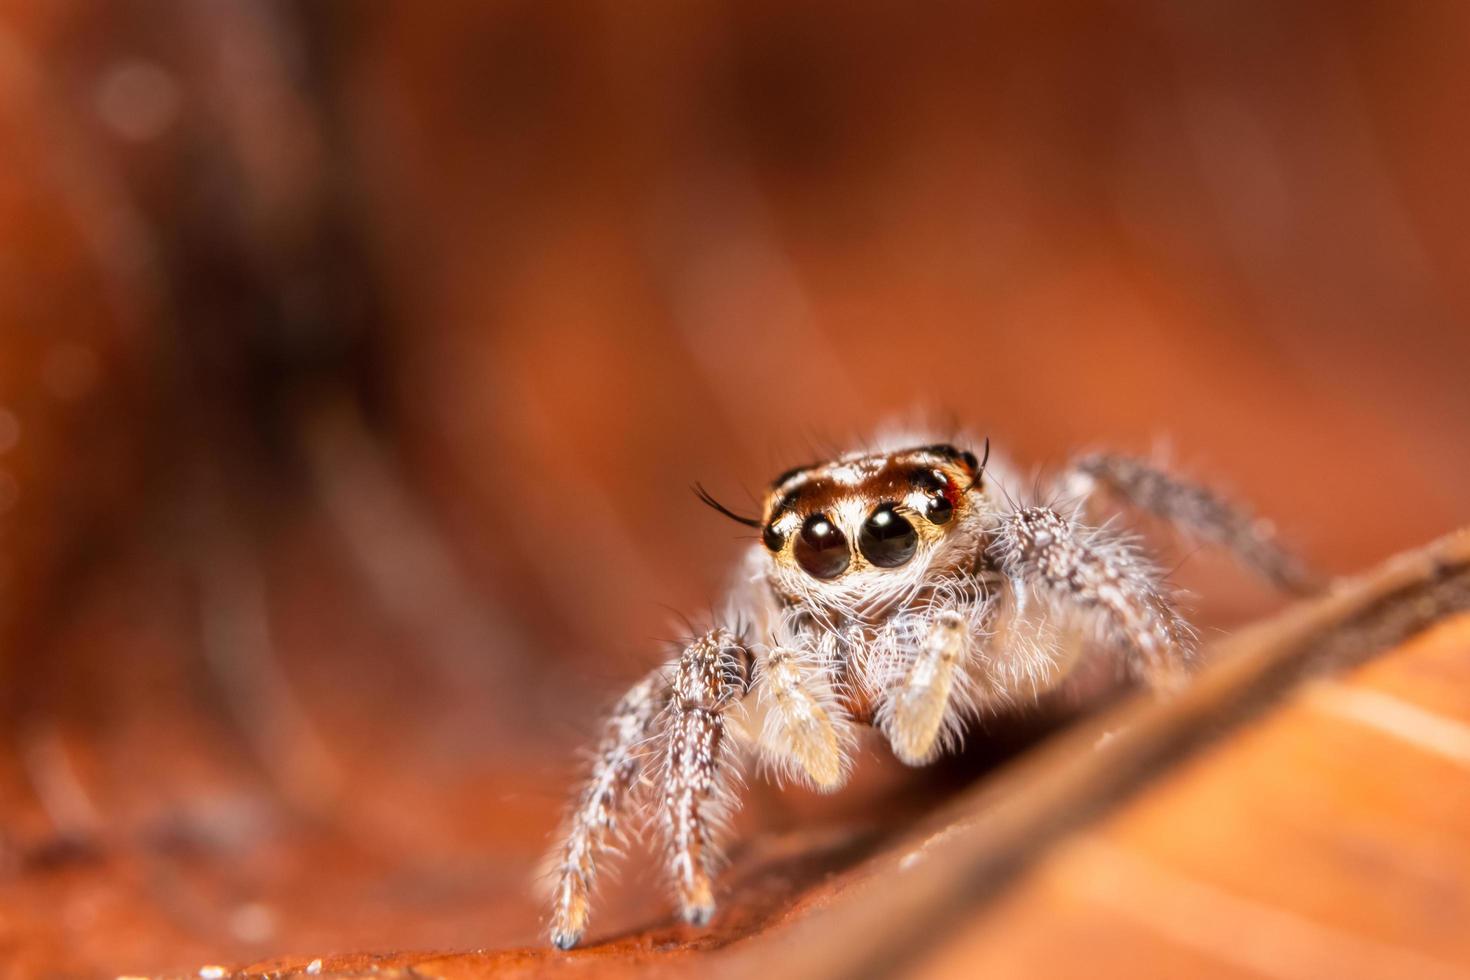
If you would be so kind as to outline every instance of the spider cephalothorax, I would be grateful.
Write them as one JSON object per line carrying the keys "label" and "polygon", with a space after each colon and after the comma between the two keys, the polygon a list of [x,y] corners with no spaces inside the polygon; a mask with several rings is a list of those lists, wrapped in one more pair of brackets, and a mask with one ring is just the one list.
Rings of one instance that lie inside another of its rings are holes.
{"label": "spider cephalothorax", "polygon": [[1113,658],[1134,678],[1164,691],[1179,685],[1192,658],[1194,634],[1175,610],[1171,594],[1132,538],[1100,522],[1107,504],[1132,506],[1224,546],[1281,586],[1302,587],[1307,576],[1270,538],[1269,526],[1141,461],[1099,454],[1077,460],[1057,484],[1066,509],[992,496],[988,441],[981,454],[940,442],[847,456],[787,471],[769,489],[759,518],[739,516],[698,488],[706,503],[757,532],[719,623],[633,687],[615,707],[555,858],[551,940],[567,949],[583,936],[598,857],[613,844],[630,807],[656,811],[678,904],[687,921],[704,924],[714,912],[713,876],[719,862],[715,832],[736,802],[732,772],[748,760],[827,792],[844,784],[859,725],[876,727],[901,761],[920,766],[953,744],[965,723],[985,708],[1033,698],[1067,677],[1079,652]]}

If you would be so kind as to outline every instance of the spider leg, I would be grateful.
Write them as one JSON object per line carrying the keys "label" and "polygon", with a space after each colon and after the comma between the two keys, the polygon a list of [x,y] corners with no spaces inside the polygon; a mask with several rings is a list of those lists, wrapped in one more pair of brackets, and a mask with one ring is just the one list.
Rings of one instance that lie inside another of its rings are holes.
{"label": "spider leg", "polygon": [[843,745],[845,730],[835,725],[829,708],[836,710],[827,683],[796,649],[776,646],[761,660],[762,684],[759,695],[765,706],[765,718],[760,742],[768,757],[780,768],[795,771],[808,779],[815,789],[826,792],[834,791],[845,781],[847,756]]}
{"label": "spider leg", "polygon": [[1180,618],[1157,574],[1140,556],[1127,538],[1103,528],[1091,528],[1048,507],[1023,507],[1003,515],[992,548],[1002,572],[1010,579],[1019,599],[1026,594],[1066,615],[1071,614],[1094,624],[1102,639],[1123,649],[1130,673],[1157,689],[1172,689],[1182,683],[1194,648],[1194,634],[1188,625]]}
{"label": "spider leg", "polygon": [[890,690],[881,707],[878,720],[898,758],[909,765],[922,765],[934,755],[947,716],[951,713],[956,686],[969,645],[969,630],[965,617],[954,609],[944,609],[931,619],[917,656],[900,682]]}
{"label": "spider leg", "polygon": [[671,686],[666,668],[657,669],[633,687],[617,704],[606,723],[590,774],[569,818],[565,841],[557,851],[556,878],[550,928],[551,943],[565,951],[580,941],[587,924],[590,894],[596,880],[597,860],[613,843],[620,817],[636,784],[645,761],[639,747],[651,732],[658,715],[669,699]]}
{"label": "spider leg", "polygon": [[1230,550],[1244,565],[1282,590],[1299,593],[1313,592],[1321,586],[1320,578],[1278,542],[1272,524],[1233,504],[1210,489],[1180,479],[1144,461],[1112,454],[1091,454],[1075,460],[1061,486],[1088,496],[1097,488],[1126,505],[1156,516],[1185,532]]}
{"label": "spider leg", "polygon": [[748,692],[751,680],[752,655],[729,630],[716,629],[696,639],[684,650],[674,674],[672,694],[662,719],[663,756],[662,811],[670,872],[683,919],[695,925],[706,924],[716,911],[711,880],[719,862],[715,837],[736,800],[730,783],[733,760],[724,712]]}

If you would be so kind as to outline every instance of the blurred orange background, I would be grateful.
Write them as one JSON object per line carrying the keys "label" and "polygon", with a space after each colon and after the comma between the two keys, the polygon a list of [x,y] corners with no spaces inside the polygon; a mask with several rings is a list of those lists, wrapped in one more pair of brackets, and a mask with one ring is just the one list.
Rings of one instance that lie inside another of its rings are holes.
{"label": "blurred orange background", "polygon": [[[943,4],[927,11],[819,3],[659,4],[14,3],[0,5],[0,695],[5,701],[0,816],[8,863],[0,883],[0,944],[21,971],[148,972],[319,947],[497,946],[541,941],[528,882],[600,709],[716,599],[745,533],[697,504],[692,480],[742,508],[772,475],[899,419],[983,438],[1027,469],[1094,445],[1168,453],[1179,467],[1249,500],[1322,568],[1344,573],[1470,520],[1470,277],[1470,7],[1455,2]],[[1218,563],[1182,550],[1178,575],[1207,629],[1226,628],[1280,601]],[[755,790],[754,824],[854,818],[863,789],[846,802]],[[613,931],[665,916],[658,882],[633,876],[602,922]],[[870,759],[873,787],[904,779]]]}

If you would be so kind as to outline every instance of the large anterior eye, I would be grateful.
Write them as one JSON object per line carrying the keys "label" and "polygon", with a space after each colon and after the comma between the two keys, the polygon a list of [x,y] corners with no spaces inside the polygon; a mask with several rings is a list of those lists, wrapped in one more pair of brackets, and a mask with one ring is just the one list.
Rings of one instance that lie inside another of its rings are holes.
{"label": "large anterior eye", "polygon": [[798,534],[793,553],[797,561],[806,572],[818,579],[830,579],[839,576],[849,566],[850,558],[847,542],[843,534],[825,515],[817,514],[807,518]]}
{"label": "large anterior eye", "polygon": [[862,527],[859,539],[859,547],[862,553],[872,565],[888,568],[901,566],[911,559],[917,547],[918,535],[909,521],[896,512],[894,503],[884,503],[874,510]]}

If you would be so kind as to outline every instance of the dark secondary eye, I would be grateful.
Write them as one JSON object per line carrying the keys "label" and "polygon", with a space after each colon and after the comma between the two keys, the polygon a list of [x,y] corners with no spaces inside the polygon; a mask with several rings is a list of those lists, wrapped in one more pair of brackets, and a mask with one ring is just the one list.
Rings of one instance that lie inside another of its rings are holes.
{"label": "dark secondary eye", "polygon": [[928,498],[925,509],[925,517],[931,522],[937,525],[945,524],[952,518],[954,511],[953,505],[946,495],[941,494]]}
{"label": "dark secondary eye", "polygon": [[807,518],[798,535],[794,549],[796,560],[807,573],[818,579],[829,579],[837,577],[849,566],[850,558],[847,542],[841,531],[824,515],[818,514]]}
{"label": "dark secondary eye", "polygon": [[953,517],[954,507],[948,495],[949,485],[948,478],[939,470],[919,472],[913,476],[914,483],[928,495],[924,511],[925,518],[938,526],[946,523]]}
{"label": "dark secondary eye", "polygon": [[764,545],[772,552],[776,552],[780,551],[784,544],[785,538],[773,525],[768,525],[763,530],[762,537]]}
{"label": "dark secondary eye", "polygon": [[892,503],[885,503],[874,510],[863,526],[859,540],[859,546],[862,553],[872,565],[888,568],[901,566],[911,559],[917,547],[918,537],[914,528],[904,517],[897,513]]}

